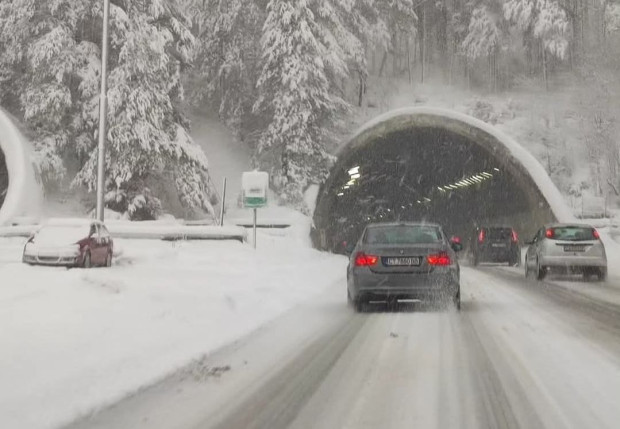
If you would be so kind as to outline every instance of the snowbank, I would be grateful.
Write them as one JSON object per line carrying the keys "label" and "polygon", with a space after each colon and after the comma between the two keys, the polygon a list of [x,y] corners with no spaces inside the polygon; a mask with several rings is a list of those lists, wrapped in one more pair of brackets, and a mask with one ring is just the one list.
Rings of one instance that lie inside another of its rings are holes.
{"label": "snowbank", "polygon": [[[259,244],[257,252],[249,245],[236,242],[171,242],[136,240],[117,240],[123,251],[111,269],[71,270],[27,266],[19,263],[23,239],[0,239],[0,265],[3,279],[0,291],[0,342],[3,351],[0,355],[0,418],[3,427],[26,429],[57,427],[97,408],[115,401],[248,333],[303,301],[319,296],[335,282],[344,282],[345,258],[315,251],[284,237],[265,235],[259,230]],[[317,283],[317,272],[321,272],[321,282]]]}
{"label": "snowbank", "polygon": [[36,172],[37,167],[33,163],[31,158],[32,148],[6,113],[0,108],[0,148],[4,154],[9,177],[9,184],[5,200],[0,210],[0,225],[5,225],[14,217],[25,215],[31,216],[39,212],[43,198],[42,188]]}

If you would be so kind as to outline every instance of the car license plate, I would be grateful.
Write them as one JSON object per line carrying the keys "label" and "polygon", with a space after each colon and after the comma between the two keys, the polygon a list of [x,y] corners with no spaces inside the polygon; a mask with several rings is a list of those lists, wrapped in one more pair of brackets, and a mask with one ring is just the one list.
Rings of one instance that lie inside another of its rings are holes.
{"label": "car license plate", "polygon": [[498,248],[505,247],[506,247],[506,244],[504,243],[492,243],[492,247]]}
{"label": "car license plate", "polygon": [[573,245],[565,245],[564,247],[564,251],[567,252],[584,252],[585,250],[585,246]]}
{"label": "car license plate", "polygon": [[390,266],[420,266],[420,258],[416,257],[389,257],[385,259],[385,265]]}

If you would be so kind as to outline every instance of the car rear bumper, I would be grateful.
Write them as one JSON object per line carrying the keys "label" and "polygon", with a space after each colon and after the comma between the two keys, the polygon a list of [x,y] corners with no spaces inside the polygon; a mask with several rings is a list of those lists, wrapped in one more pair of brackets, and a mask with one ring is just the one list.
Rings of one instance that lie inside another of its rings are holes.
{"label": "car rear bumper", "polygon": [[460,290],[458,278],[456,274],[450,271],[414,274],[378,274],[367,271],[354,273],[349,278],[349,288],[353,297],[358,298],[383,300],[387,298],[408,299],[434,299],[451,298],[457,295]]}
{"label": "car rear bumper", "polygon": [[607,267],[607,263],[606,259],[599,256],[594,257],[584,256],[572,256],[565,255],[561,256],[542,256],[540,259],[540,266],[561,268],[576,267],[594,267],[605,268]]}
{"label": "car rear bumper", "polygon": [[516,254],[518,254],[518,248],[508,247],[497,248],[487,247],[489,248],[479,249],[478,252],[478,256],[480,260],[485,261],[505,261],[511,259]]}

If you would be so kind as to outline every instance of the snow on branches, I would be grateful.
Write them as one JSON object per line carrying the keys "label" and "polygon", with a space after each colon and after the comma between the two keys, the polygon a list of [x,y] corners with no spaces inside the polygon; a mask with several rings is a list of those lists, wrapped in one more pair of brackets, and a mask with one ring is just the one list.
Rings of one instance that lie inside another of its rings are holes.
{"label": "snow on branches", "polygon": [[[105,166],[108,190],[124,189],[133,194],[126,199],[128,205],[138,194],[156,200],[158,196],[144,191],[149,181],[167,180],[176,185],[180,201],[187,207],[212,211],[213,190],[208,186],[208,169],[206,157],[187,134],[187,122],[179,108],[184,91],[181,81],[181,68],[193,60],[196,42],[190,30],[191,22],[171,0],[151,0],[144,2],[122,1],[112,3],[110,11],[110,54],[109,58],[107,154]],[[55,157],[65,160],[65,164],[77,166],[72,182],[74,186],[83,185],[92,192],[96,183],[96,148],[99,106],[101,22],[102,14],[101,2],[94,0],[52,0],[43,2],[31,0],[3,0],[0,4],[0,98],[15,99],[12,91],[19,95],[18,105],[12,108],[22,111],[24,119],[35,134],[35,146],[46,158]],[[42,167],[56,170],[58,176],[66,171],[55,162],[46,162]],[[158,202],[148,203],[143,207],[159,207]],[[47,177],[52,177],[54,172],[49,170]]]}
{"label": "snow on branches", "polygon": [[517,26],[522,31],[531,32],[534,38],[541,41],[545,50],[560,59],[564,59],[568,51],[569,46],[570,24],[566,13],[557,1],[551,0],[508,0],[503,7],[505,19]]}
{"label": "snow on branches", "polygon": [[271,0],[267,7],[267,16],[261,41],[263,54],[262,69],[257,85],[259,97],[254,106],[255,112],[259,112],[269,117],[269,126],[261,134],[258,147],[258,160],[263,166],[272,171],[273,184],[286,202],[303,208],[303,191],[311,182],[325,178],[330,157],[326,150],[326,131],[338,112],[346,107],[346,102],[329,92],[328,67],[325,60],[328,48],[320,39],[321,32],[307,0],[288,1],[284,0]]}

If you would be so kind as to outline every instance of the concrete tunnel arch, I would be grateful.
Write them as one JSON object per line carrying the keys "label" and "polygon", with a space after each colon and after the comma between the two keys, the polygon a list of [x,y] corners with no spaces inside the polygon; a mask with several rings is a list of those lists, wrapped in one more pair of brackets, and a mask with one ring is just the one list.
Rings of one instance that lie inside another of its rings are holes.
{"label": "concrete tunnel arch", "polygon": [[[522,236],[529,237],[543,222],[554,221],[570,222],[576,220],[559,191],[537,159],[513,139],[494,127],[473,117],[446,109],[418,107],[408,107],[383,114],[366,124],[338,151],[336,160],[327,179],[320,187],[313,217],[312,241],[316,248],[334,250],[337,242],[354,240],[364,223],[376,220],[368,218],[358,222],[357,228],[351,227],[348,217],[355,217],[360,209],[360,201],[370,198],[371,186],[365,193],[355,196],[351,188],[345,189],[350,169],[365,163],[370,163],[369,169],[380,169],[382,164],[397,162],[406,169],[417,161],[416,149],[423,149],[425,168],[432,168],[448,160],[456,170],[462,168],[453,160],[457,151],[472,164],[478,163],[478,170],[494,168],[499,172],[486,188],[478,183],[469,190],[469,198],[460,197],[461,203],[449,201],[456,192],[450,189],[439,193],[445,202],[444,213],[438,207],[435,212],[439,217],[457,219],[454,223],[452,232],[467,236],[469,229],[467,222],[478,224],[510,224],[518,228]],[[506,203],[506,208],[491,205],[485,214],[476,209],[475,219],[459,220],[468,216],[466,200],[490,196],[492,192],[513,194],[519,203]],[[442,179],[440,168],[418,176],[417,184],[434,182],[435,190],[438,186],[478,172],[468,171],[463,165],[463,171],[456,171],[456,177]],[[427,216],[432,210],[421,208],[400,215],[399,220],[437,220]],[[416,208],[416,204],[397,193],[398,203]],[[396,187],[411,189],[404,174]],[[479,160],[471,163],[472,157]],[[388,161],[389,156],[397,159]],[[388,174],[385,166],[383,173]]]}
{"label": "concrete tunnel arch", "polygon": [[33,161],[33,150],[28,140],[23,136],[14,120],[4,110],[0,109],[0,226],[8,224],[23,216],[34,217],[38,216],[43,198],[42,184],[38,168]]}

